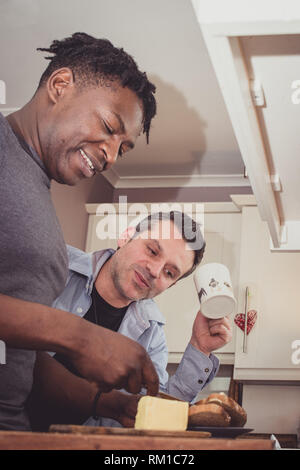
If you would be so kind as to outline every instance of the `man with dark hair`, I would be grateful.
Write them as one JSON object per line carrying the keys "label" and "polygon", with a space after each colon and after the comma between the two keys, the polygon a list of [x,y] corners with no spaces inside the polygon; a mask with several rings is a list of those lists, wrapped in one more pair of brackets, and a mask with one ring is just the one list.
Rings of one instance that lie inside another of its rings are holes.
{"label": "man with dark hair", "polygon": [[38,89],[30,102],[20,110],[10,115],[7,119],[16,134],[37,152],[51,178],[61,183],[72,185],[82,178],[90,177],[109,168],[120,157],[133,148],[139,133],[144,132],[148,141],[151,121],[156,112],[156,104],[154,96],[155,88],[148,80],[145,73],[139,71],[133,59],[121,49],[115,48],[108,40],[96,39],[84,33],[75,33],[69,38],[59,41],[54,41],[49,49],[39,49],[55,55],[49,58],[50,63],[41,78]]}
{"label": "man with dark hair", "polygon": [[[65,289],[55,301],[53,306],[73,313],[92,323],[98,324],[136,340],[147,350],[159,376],[160,390],[187,401],[192,401],[203,387],[212,380],[218,370],[219,360],[211,353],[231,340],[231,327],[228,319],[208,320],[198,311],[192,329],[190,341],[175,374],[169,379],[166,369],[168,357],[166,341],[163,329],[165,321],[156,304],[152,299],[191,273],[201,261],[205,246],[199,225],[188,216],[178,212],[153,214],[144,220],[136,228],[131,226],[119,240],[117,250],[105,250],[92,253],[85,253],[73,247],[68,247],[69,261],[69,274]],[[93,418],[85,403],[89,401],[89,385],[77,373],[67,357],[63,354],[54,355],[60,365],[59,374],[45,375],[43,365],[50,361],[46,353],[40,360],[36,372],[37,378],[32,398],[33,421],[46,421],[46,427],[53,422],[75,423],[95,425],[115,426],[117,421],[124,426],[133,426],[139,396],[126,394],[116,391],[99,396],[94,405]],[[43,405],[47,401],[47,411]],[[102,415],[101,419],[94,418]]]}
{"label": "man with dark hair", "polygon": [[6,364],[0,366],[0,429],[29,430],[30,426],[26,410],[26,402],[32,386],[36,351],[51,350],[66,354],[76,369],[85,377],[95,382],[101,390],[124,387],[130,392],[137,393],[144,383],[150,394],[156,394],[158,387],[157,375],[149,357],[141,346],[119,334],[84,321],[68,313],[51,308],[51,304],[64,288],[67,275],[67,253],[62,234],[50,196],[51,179],[63,184],[73,185],[83,178],[89,178],[113,165],[117,159],[133,148],[139,133],[144,132],[148,140],[151,121],[156,111],[154,95],[155,87],[148,80],[146,74],[139,71],[133,59],[121,49],[115,48],[109,41],[98,39],[83,33],[76,33],[61,41],[54,41],[49,49],[40,49],[52,54],[49,64],[32,99],[21,109],[5,118],[0,113],[0,218],[1,222],[0,243],[0,339],[6,343]]}
{"label": "man with dark hair", "polygon": [[53,72],[58,69],[68,67],[72,71],[74,82],[76,82],[78,89],[82,91],[88,87],[111,86],[116,82],[124,88],[128,88],[135,93],[142,103],[143,107],[143,131],[146,135],[147,143],[149,140],[149,136],[151,121],[156,113],[156,102],[153,93],[155,93],[155,87],[147,78],[145,73],[140,72],[133,58],[126,53],[123,49],[119,49],[113,46],[111,42],[106,39],[97,39],[84,33],[75,33],[70,37],[60,41],[55,40],[49,48],[38,48],[37,50],[48,52],[55,55],[48,57],[50,63],[40,79],[39,89],[45,84]]}
{"label": "man with dark hair", "polygon": [[168,239],[173,235],[174,236],[177,230],[179,237],[186,241],[189,248],[194,254],[193,264],[190,270],[189,270],[180,277],[184,278],[190,275],[200,263],[204,254],[206,244],[203,238],[200,225],[186,213],[178,211],[171,211],[169,212],[162,212],[152,213],[137,224],[132,238],[136,237],[140,234],[148,233],[160,221],[166,220],[174,223],[172,224],[167,224],[165,231],[166,232],[161,235]]}

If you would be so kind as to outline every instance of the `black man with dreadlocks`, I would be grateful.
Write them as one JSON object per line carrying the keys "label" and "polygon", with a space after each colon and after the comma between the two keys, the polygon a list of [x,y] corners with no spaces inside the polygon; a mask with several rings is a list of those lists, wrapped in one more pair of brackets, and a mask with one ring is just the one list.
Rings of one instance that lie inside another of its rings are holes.
{"label": "black man with dreadlocks", "polygon": [[108,168],[133,147],[138,136],[144,132],[148,141],[151,121],[156,112],[155,87],[138,68],[134,60],[122,49],[115,48],[108,40],[97,39],[84,33],[76,33],[63,40],[53,42],[49,49],[39,49],[51,54],[49,64],[32,99],[21,109],[5,118],[0,113],[0,218],[1,222],[0,243],[0,339],[6,343],[6,364],[0,364],[0,429],[29,430],[30,426],[26,406],[34,378],[33,372],[37,356],[48,350],[66,354],[84,378],[75,399],[86,404],[89,413],[99,390],[108,391],[114,388],[123,388],[132,393],[138,393],[144,384],[150,394],[157,394],[158,378],[150,358],[139,344],[119,334],[75,317],[69,313],[49,307],[65,286],[67,274],[67,254],[62,234],[50,196],[51,179],[63,184],[73,185],[84,178],[90,178]]}

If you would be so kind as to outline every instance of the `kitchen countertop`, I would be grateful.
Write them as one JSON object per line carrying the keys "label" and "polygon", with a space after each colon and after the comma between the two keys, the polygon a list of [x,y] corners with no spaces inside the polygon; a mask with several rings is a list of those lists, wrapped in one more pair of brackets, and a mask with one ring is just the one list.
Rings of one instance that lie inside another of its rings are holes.
{"label": "kitchen countertop", "polygon": [[238,439],[194,438],[187,437],[183,438],[173,437],[136,436],[69,434],[44,432],[46,433],[26,432],[0,431],[0,450],[21,450],[25,449],[40,450],[103,450],[207,450],[273,450],[273,442],[266,439]]}

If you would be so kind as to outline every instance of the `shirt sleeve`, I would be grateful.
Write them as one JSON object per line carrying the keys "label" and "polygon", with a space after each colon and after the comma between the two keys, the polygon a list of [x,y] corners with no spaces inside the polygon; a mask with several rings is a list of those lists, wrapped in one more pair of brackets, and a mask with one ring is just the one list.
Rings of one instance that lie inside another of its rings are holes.
{"label": "shirt sleeve", "polygon": [[198,393],[214,378],[218,371],[219,367],[219,360],[211,353],[209,357],[198,350],[189,343],[186,349],[174,375],[170,377],[167,371],[168,357],[168,353],[165,335],[162,326],[157,326],[153,331],[152,339],[147,348],[147,351],[153,363],[159,377],[159,384],[160,390],[183,400],[190,402],[195,399]]}
{"label": "shirt sleeve", "polygon": [[159,377],[160,390],[183,400],[191,402],[206,385],[213,380],[219,369],[219,359],[211,353],[209,357],[195,348],[189,343],[186,349],[174,375],[170,377],[167,372],[168,353],[165,335],[162,327],[159,327],[152,339],[152,343],[147,351],[155,367]]}
{"label": "shirt sleeve", "polygon": [[159,386],[161,391],[166,391],[166,387],[169,379],[169,376],[166,369],[168,361],[168,353],[165,334],[163,328],[159,325],[154,331],[155,333],[152,338],[152,340],[147,350],[148,353],[153,363],[159,378]]}
{"label": "shirt sleeve", "polygon": [[167,392],[168,393],[181,399],[191,402],[204,387],[210,382],[211,382],[217,373],[219,368],[219,361],[216,356],[212,354],[208,357],[200,351],[195,348],[189,343],[184,353],[181,361],[174,375],[168,379]]}

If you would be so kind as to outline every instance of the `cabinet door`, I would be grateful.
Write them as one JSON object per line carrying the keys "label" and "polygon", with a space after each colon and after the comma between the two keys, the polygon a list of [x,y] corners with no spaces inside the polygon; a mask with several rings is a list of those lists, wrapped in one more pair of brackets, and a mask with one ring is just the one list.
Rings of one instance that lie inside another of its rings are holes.
{"label": "cabinet door", "polygon": [[117,247],[117,228],[116,226],[118,219],[115,214],[111,214],[99,215],[95,213],[90,213],[88,221],[88,227],[86,243],[86,252],[90,252],[100,250],[111,248],[116,249]]}
{"label": "cabinet door", "polygon": [[299,285],[300,263],[300,253],[279,253],[270,251],[270,241],[266,223],[261,220],[256,207],[243,207],[242,221],[240,279],[240,305],[243,309],[246,285],[250,285],[249,308],[254,307],[257,311],[257,320],[247,339],[246,351],[243,350],[243,332],[237,327],[235,365],[234,378],[241,379],[300,380],[300,364],[295,363],[295,347],[300,346],[300,292]]}

